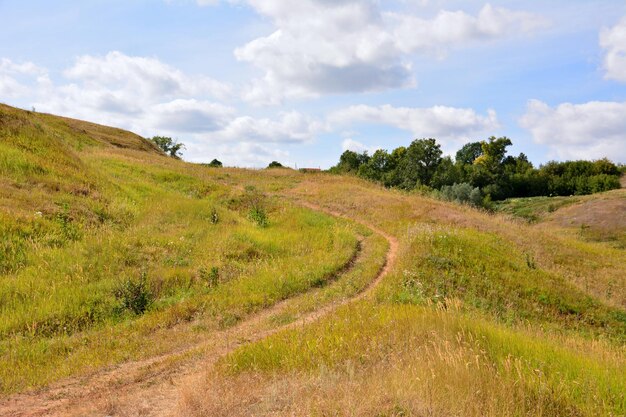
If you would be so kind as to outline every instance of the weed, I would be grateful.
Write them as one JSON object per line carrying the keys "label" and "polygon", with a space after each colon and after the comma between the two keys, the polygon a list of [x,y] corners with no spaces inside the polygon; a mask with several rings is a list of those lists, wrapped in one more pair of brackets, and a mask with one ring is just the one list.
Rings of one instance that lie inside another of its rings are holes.
{"label": "weed", "polygon": [[217,286],[219,282],[219,268],[214,266],[208,271],[204,268],[200,268],[199,273],[200,277],[208,286],[212,288]]}
{"label": "weed", "polygon": [[130,311],[136,315],[141,315],[145,313],[154,300],[147,281],[147,274],[143,271],[140,276],[139,280],[128,279],[120,286],[115,290],[114,294],[119,303],[121,309]]}
{"label": "weed", "polygon": [[217,224],[219,221],[219,215],[217,210],[214,206],[211,210],[210,216],[210,220],[211,224]]}
{"label": "weed", "polygon": [[248,211],[248,216],[249,220],[256,224],[259,227],[263,228],[268,226],[268,217],[266,212],[263,207],[253,207]]}

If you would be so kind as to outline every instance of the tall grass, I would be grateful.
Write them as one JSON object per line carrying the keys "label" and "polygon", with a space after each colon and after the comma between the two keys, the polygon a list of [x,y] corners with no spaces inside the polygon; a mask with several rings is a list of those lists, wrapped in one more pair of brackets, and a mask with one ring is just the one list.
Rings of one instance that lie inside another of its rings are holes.
{"label": "tall grass", "polygon": [[[626,365],[619,349],[606,344],[575,338],[576,346],[564,344],[563,337],[521,327],[509,328],[491,323],[482,316],[459,312],[451,299],[448,309],[391,304],[377,305],[364,302],[341,310],[336,315],[306,328],[291,330],[238,350],[224,359],[220,366],[230,382],[229,389],[238,390],[237,381],[256,378],[260,374],[264,380],[258,390],[277,386],[283,378],[293,378],[291,389],[314,401],[292,399],[289,407],[308,414],[324,414],[330,409],[349,406],[342,414],[373,415],[402,410],[407,415],[422,415],[426,410],[435,415],[591,415],[621,415],[626,409],[624,394]],[[191,396],[187,399],[205,411],[227,406],[223,403],[211,404]],[[348,393],[338,387],[347,383],[356,390]],[[323,395],[336,388],[341,394],[328,397]],[[270,408],[272,398],[260,396]],[[367,411],[360,409],[362,400],[368,405]],[[312,378],[319,382],[315,385],[308,385]],[[280,409],[286,414],[293,409]]]}
{"label": "tall grass", "polygon": [[[0,178],[4,183],[0,209],[0,390],[10,392],[40,386],[62,377],[126,359],[154,354],[197,339],[196,334],[177,335],[176,341],[160,341],[154,336],[183,323],[201,321],[206,329],[231,326],[247,315],[326,282],[352,258],[358,246],[354,226],[319,213],[293,206],[258,192],[253,203],[267,215],[263,228],[248,218],[250,203],[247,191],[218,183],[204,168],[161,157],[156,151],[146,152],[144,140],[96,125],[0,108],[3,138],[0,162]],[[206,271],[216,271],[209,280]]]}

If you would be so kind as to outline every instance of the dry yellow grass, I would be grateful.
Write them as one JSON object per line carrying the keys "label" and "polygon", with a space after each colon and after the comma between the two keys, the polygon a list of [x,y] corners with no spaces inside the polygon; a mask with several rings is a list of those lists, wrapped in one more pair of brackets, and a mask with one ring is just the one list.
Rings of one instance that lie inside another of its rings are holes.
{"label": "dry yellow grass", "polygon": [[[398,257],[371,300],[358,302],[307,325],[296,327],[231,351],[202,379],[183,389],[177,414],[192,416],[214,415],[505,416],[616,416],[626,414],[626,252],[544,224],[531,226],[524,222],[412,194],[388,190],[355,178],[277,170],[210,169],[161,156],[149,143],[130,133],[82,122],[0,107],[0,225],[10,239],[2,242],[5,294],[13,303],[29,304],[22,290],[34,282],[35,270],[59,271],[53,289],[80,277],[72,297],[57,297],[55,303],[43,303],[33,316],[53,326],[60,310],[72,318],[89,304],[71,301],[77,296],[104,294],[104,305],[113,299],[111,290],[119,276],[138,274],[145,262],[159,294],[153,310],[141,318],[111,315],[111,321],[82,322],[68,334],[30,335],[2,339],[6,360],[30,379],[13,377],[9,391],[54,380],[51,369],[66,375],[87,372],[102,365],[164,353],[198,342],[264,308],[318,285],[323,287],[298,297],[261,325],[273,328],[358,293],[380,267],[384,243],[371,237],[362,253],[369,260],[335,283],[326,282],[355,252],[357,235],[368,236],[364,228],[298,207],[311,203],[382,230],[399,241]],[[247,185],[266,195],[273,225],[262,230],[250,223],[240,205]],[[207,289],[199,278],[216,266],[234,280],[225,280],[224,287]],[[6,314],[4,325],[10,335],[33,327],[31,323]],[[219,211],[220,226],[207,226],[212,207]],[[312,251],[296,239],[304,230],[316,249]],[[101,277],[98,288],[86,287],[93,276]],[[62,352],[71,354],[72,360],[59,365]],[[70,255],[80,254],[82,261],[73,266]],[[289,279],[276,278],[290,270]],[[141,396],[141,387],[128,391]]]}

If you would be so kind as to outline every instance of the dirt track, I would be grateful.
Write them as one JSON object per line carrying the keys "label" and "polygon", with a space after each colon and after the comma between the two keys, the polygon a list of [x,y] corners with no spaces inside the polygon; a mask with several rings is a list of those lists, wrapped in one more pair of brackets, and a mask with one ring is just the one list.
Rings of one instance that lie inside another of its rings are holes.
{"label": "dirt track", "polygon": [[145,360],[130,362],[84,377],[71,378],[38,391],[16,395],[0,400],[0,416],[170,416],[175,414],[181,388],[193,384],[202,383],[210,367],[220,358],[243,344],[259,340],[279,331],[313,322],[330,313],[339,307],[364,298],[369,295],[388,273],[395,262],[398,246],[397,239],[370,224],[353,219],[343,214],[325,209],[310,203],[300,202],[305,207],[339,217],[358,222],[387,239],[389,246],[384,266],[366,289],[353,297],[327,305],[304,316],[299,320],[283,326],[268,329],[263,326],[264,322],[284,309],[289,299],[277,304],[259,313],[231,328],[214,334],[206,342],[181,350]]}

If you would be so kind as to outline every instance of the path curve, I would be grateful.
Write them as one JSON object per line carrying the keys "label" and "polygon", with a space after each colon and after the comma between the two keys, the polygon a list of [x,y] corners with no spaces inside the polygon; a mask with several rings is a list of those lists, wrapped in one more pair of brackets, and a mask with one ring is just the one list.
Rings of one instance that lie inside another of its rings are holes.
{"label": "path curve", "polygon": [[[290,299],[279,302],[235,326],[218,333],[208,342],[147,359],[124,363],[88,376],[71,378],[46,389],[16,395],[0,400],[0,415],[15,417],[62,416],[173,416],[177,406],[181,387],[185,387],[190,381],[196,382],[202,378],[217,360],[244,344],[260,340],[280,331],[316,321],[340,307],[365,298],[373,292],[394,265],[398,250],[398,242],[395,237],[367,222],[352,218],[342,213],[321,207],[309,202],[297,201],[301,206],[361,224],[387,240],[389,245],[384,264],[375,278],[360,292],[352,297],[328,304],[291,323],[267,330],[260,329],[261,324],[279,311]],[[178,366],[173,366],[170,360],[194,353],[202,355],[199,359],[184,362]]]}

